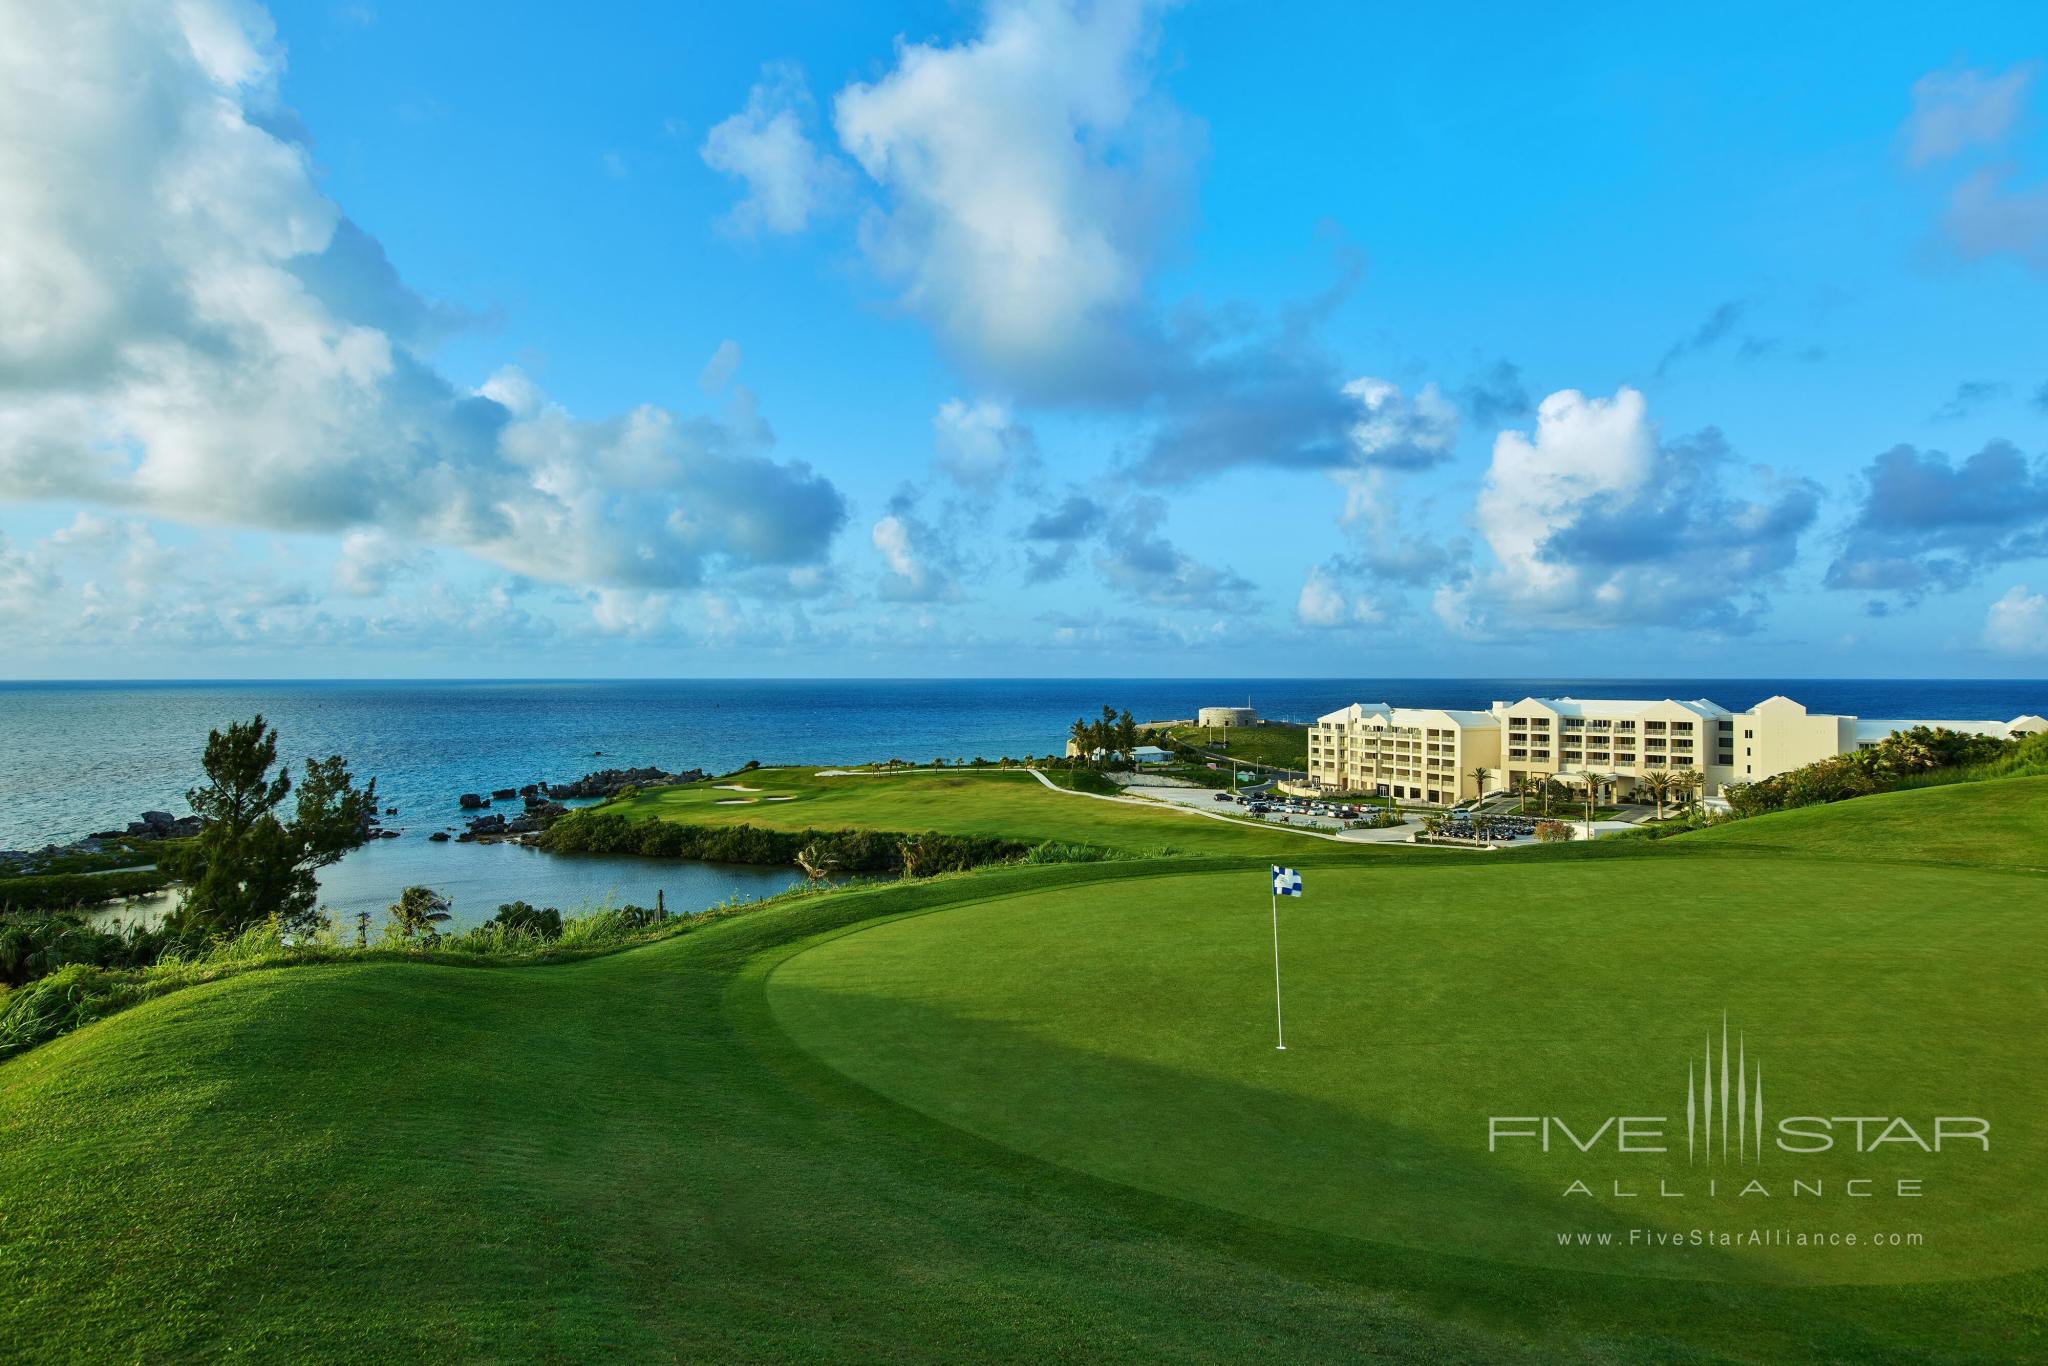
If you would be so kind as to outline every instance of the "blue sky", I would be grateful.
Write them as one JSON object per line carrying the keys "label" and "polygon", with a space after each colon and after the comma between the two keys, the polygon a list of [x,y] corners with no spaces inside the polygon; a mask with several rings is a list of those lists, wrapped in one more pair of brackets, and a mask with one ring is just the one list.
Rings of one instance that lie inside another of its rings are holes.
{"label": "blue sky", "polygon": [[1833,7],[1471,12],[1452,25],[1406,6],[1094,3],[592,8],[570,23],[552,6],[203,2],[183,8],[94,3],[1,19],[0,279],[19,302],[0,312],[0,615],[11,676],[1038,674],[2043,675],[2048,658],[2048,36],[2031,6],[1946,6],[1938,23]]}

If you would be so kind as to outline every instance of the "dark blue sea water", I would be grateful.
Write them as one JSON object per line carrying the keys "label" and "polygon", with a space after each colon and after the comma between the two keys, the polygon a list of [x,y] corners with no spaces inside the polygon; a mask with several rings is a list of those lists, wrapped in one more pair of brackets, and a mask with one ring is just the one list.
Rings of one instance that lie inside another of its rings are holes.
{"label": "dark blue sea water", "polygon": [[[544,884],[564,907],[605,897],[650,903],[659,877],[673,904],[684,876],[674,865],[626,860],[587,865],[516,850],[428,844],[427,832],[456,822],[459,792],[569,779],[603,766],[730,769],[748,761],[841,763],[896,758],[918,761],[1059,752],[1071,721],[1108,703],[1147,719],[1190,716],[1202,705],[1254,703],[1267,717],[1302,721],[1355,700],[1470,708],[1529,695],[1708,698],[1737,709],[1780,691],[1818,710],[1891,718],[2009,718],[2022,712],[2048,713],[2048,681],[1560,679],[1104,680],[474,682],[0,683],[0,849],[66,841],[156,808],[183,814],[208,729],[260,712],[278,728],[291,759],[341,752],[360,776],[375,775],[383,803],[401,808],[387,823],[407,833],[352,856],[322,882],[336,909],[382,907],[407,880],[461,886],[461,904],[490,907]],[[680,894],[701,902],[782,886],[779,870],[725,870]]]}

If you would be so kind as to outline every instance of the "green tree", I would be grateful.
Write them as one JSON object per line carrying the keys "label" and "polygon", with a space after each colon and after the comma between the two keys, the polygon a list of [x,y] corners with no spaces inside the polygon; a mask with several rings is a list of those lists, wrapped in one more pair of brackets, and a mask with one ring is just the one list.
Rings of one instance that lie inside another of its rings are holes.
{"label": "green tree", "polygon": [[1093,729],[1089,722],[1081,718],[1077,718],[1070,729],[1070,739],[1075,751],[1075,756],[1086,762],[1090,759],[1094,747],[1092,743]]}
{"label": "green tree", "polygon": [[450,919],[450,900],[423,886],[410,886],[403,889],[399,901],[389,906],[390,928],[402,940],[409,944],[415,942],[433,943],[439,939],[439,926]]}
{"label": "green tree", "polygon": [[1663,820],[1665,803],[1671,797],[1673,790],[1673,774],[1666,770],[1653,768],[1646,772],[1638,779],[1637,786],[1653,798],[1656,819]]}
{"label": "green tree", "polygon": [[1116,747],[1127,760],[1131,760],[1138,745],[1138,729],[1132,713],[1125,708],[1116,719]]}
{"label": "green tree", "polygon": [[1492,771],[1486,767],[1480,766],[1472,769],[1469,774],[1475,784],[1475,797],[1482,797],[1486,796],[1486,785],[1492,776]]}
{"label": "green tree", "polygon": [[1673,798],[1683,807],[1691,806],[1698,794],[1702,785],[1701,775],[1694,769],[1687,767],[1675,770],[1670,774]]}
{"label": "green tree", "polygon": [[342,757],[307,761],[291,819],[278,814],[293,785],[288,769],[280,769],[273,777],[278,735],[259,714],[247,723],[234,723],[209,735],[202,762],[208,782],[186,793],[191,809],[206,823],[199,836],[164,861],[164,870],[186,884],[178,915],[179,929],[232,934],[272,917],[288,932],[302,933],[318,926],[316,872],[365,842],[376,807],[375,780],[358,789]]}

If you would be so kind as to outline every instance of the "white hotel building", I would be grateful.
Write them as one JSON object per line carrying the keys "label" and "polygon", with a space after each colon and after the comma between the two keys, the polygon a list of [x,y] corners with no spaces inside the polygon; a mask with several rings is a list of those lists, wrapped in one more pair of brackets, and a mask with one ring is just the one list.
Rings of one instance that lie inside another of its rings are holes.
{"label": "white hotel building", "polygon": [[1894,731],[1924,724],[2003,738],[2048,728],[2048,719],[2027,714],[2008,721],[1865,721],[1853,716],[1810,713],[1793,700],[1777,695],[1737,714],[1708,700],[1541,698],[1494,702],[1488,711],[1460,711],[1357,703],[1319,718],[1308,733],[1308,772],[1311,783],[1334,792],[1379,794],[1422,803],[1451,804],[1547,775],[1576,783],[1593,773],[1606,796],[1626,797],[1647,772],[1690,770],[1700,775],[1703,795],[1716,796],[1725,785],[1756,780],[1877,742]]}

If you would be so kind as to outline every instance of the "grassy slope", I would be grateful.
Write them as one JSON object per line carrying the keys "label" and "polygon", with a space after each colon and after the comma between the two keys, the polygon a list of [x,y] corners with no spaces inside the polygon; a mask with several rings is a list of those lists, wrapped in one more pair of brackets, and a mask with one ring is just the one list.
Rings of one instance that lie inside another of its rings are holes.
{"label": "grassy slope", "polygon": [[738,919],[649,949],[564,967],[514,972],[404,965],[301,968],[239,977],[140,1007],[0,1067],[0,1340],[27,1357],[513,1358],[1022,1357],[1051,1353],[1335,1356],[1361,1351],[1498,1361],[1520,1354],[1490,1327],[1437,1323],[1421,1307],[1330,1281],[1322,1248],[1058,1173],[954,1134],[840,1081],[781,1040],[765,1018],[754,956],[846,920],[974,895],[979,886],[1039,886],[1135,872],[1131,865],[1029,869],[801,903],[793,911]]}
{"label": "grassy slope", "polygon": [[1294,725],[1271,724],[1255,727],[1208,731],[1200,727],[1176,727],[1170,732],[1175,738],[1198,747],[1246,761],[1294,769],[1305,769],[1307,754],[1307,727]]}
{"label": "grassy slope", "polygon": [[[879,1098],[805,1055],[776,1029],[766,995],[769,969],[822,934],[878,917],[1055,888],[1119,888],[1101,902],[1178,908],[1156,873],[1258,875],[1250,860],[1015,869],[834,897],[728,922],[649,949],[552,969],[501,971],[384,964],[260,973],[165,998],[0,1066],[0,1285],[0,1339],[25,1356],[446,1357],[1102,1356],[1511,1359],[1685,1359],[1704,1352],[1775,1358],[1909,1356],[2006,1359],[2038,1353],[2048,1292],[2037,1273],[1971,1287],[1804,1290],[1618,1279],[1415,1252],[1240,1216],[1050,1167]],[[1508,912],[1561,925],[1659,913],[1730,856],[1685,840],[1606,853],[1586,874],[1639,868],[1655,891],[1630,902],[1565,894]],[[1000,966],[999,981],[1076,957],[1042,940]],[[1345,850],[1297,857],[1320,889],[1351,873]],[[1443,869],[1372,864],[1403,879],[1513,869],[1507,859]],[[1927,949],[1966,964],[1984,941],[1925,936]],[[1723,951],[1675,972],[1730,975],[1741,960]],[[1484,969],[1509,982],[1528,965],[1505,947]],[[1864,950],[1853,932],[1814,947],[1851,958]],[[1739,943],[1724,915],[1704,947]],[[1979,1020],[1957,1037],[2002,1037]],[[1753,915],[1782,912],[1763,888]],[[1563,872],[1557,860],[1509,875]]]}
{"label": "grassy slope", "polygon": [[1027,772],[994,770],[862,774],[821,778],[815,769],[788,768],[755,771],[730,781],[759,790],[737,793],[712,782],[660,788],[606,807],[634,818],[653,816],[696,824],[752,824],[781,829],[863,828],[1003,836],[1031,843],[1052,840],[1091,844],[1145,855],[1162,851],[1226,854],[1293,853],[1306,848],[1343,848],[1277,828],[1222,821],[1179,810],[1102,801],[1048,790]]}
{"label": "grassy slope", "polygon": [[2048,870],[2048,776],[2015,778],[1881,794],[1834,805],[1807,807],[1738,821],[1673,838],[1689,847],[1797,852],[1801,855],[1888,862],[1906,861]]}

